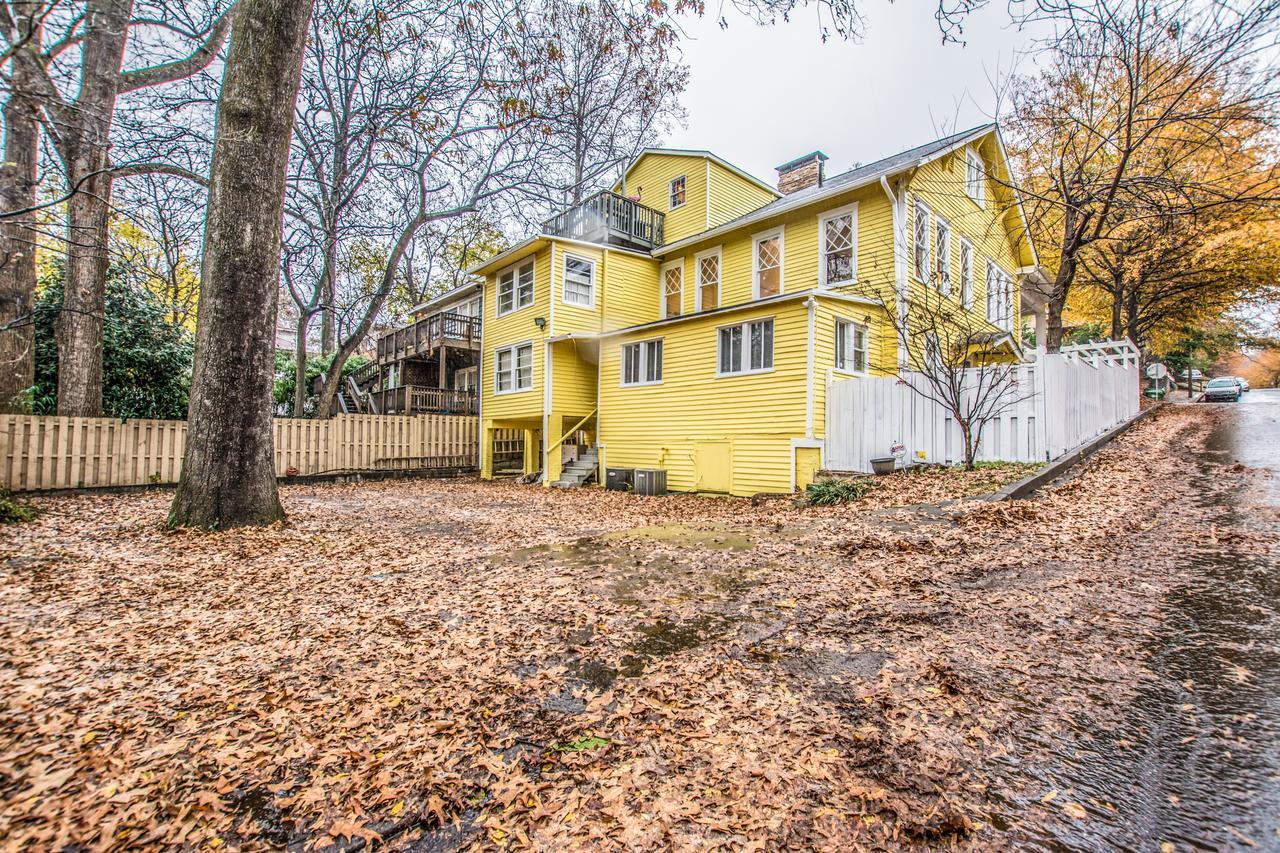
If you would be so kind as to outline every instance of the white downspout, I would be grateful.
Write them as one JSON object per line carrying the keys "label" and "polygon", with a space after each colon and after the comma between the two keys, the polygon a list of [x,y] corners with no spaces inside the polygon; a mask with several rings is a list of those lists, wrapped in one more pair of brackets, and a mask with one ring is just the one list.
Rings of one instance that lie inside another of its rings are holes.
{"label": "white downspout", "polygon": [[806,375],[806,438],[814,439],[815,379],[815,342],[816,300],[811,294],[804,303],[807,310],[807,352]]}
{"label": "white downspout", "polygon": [[890,201],[893,221],[894,284],[899,324],[898,335],[898,364],[900,368],[906,367],[908,363],[908,354],[906,344],[907,314],[908,308],[905,218],[905,198],[901,200],[891,187],[886,176],[880,176],[880,185]]}

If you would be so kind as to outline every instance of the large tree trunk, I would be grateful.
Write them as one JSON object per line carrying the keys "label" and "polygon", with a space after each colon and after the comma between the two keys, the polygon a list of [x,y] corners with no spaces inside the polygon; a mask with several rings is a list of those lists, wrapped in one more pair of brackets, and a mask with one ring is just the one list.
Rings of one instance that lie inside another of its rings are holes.
{"label": "large tree trunk", "polygon": [[1111,340],[1119,340],[1123,333],[1123,308],[1125,291],[1122,274],[1117,272],[1113,277],[1112,287],[1110,291],[1111,303],[1111,331],[1110,336]]}
{"label": "large tree trunk", "polygon": [[1059,268],[1046,303],[1046,334],[1045,347],[1047,352],[1055,353],[1060,350],[1064,333],[1063,324],[1063,314],[1075,267],[1074,260],[1069,260],[1064,258]]}
{"label": "large tree trunk", "polygon": [[275,476],[272,419],[272,381],[286,167],[311,3],[298,0],[244,0],[235,19],[219,102],[206,224],[187,444],[182,475],[169,517],[170,524],[211,528],[270,523],[283,517]]}
{"label": "large tree trunk", "polygon": [[[0,412],[21,412],[29,407],[25,392],[34,385],[34,333],[36,220],[34,212],[0,219]],[[39,132],[38,104],[22,94],[34,91],[25,63],[12,63],[10,94],[3,108],[5,129],[3,159],[0,163],[0,212],[26,210],[35,204]],[[39,26],[28,26],[34,17],[19,3],[13,3],[16,18],[33,45],[39,45]]]}
{"label": "large tree trunk", "polygon": [[68,204],[67,247],[63,303],[57,324],[58,360],[58,415],[95,417],[102,415],[102,336],[107,265],[107,231],[110,212],[111,178],[108,171],[110,135],[121,79],[120,73],[133,6],[132,0],[100,0],[86,5],[86,35],[81,63],[81,86],[72,126],[58,129],[65,136],[61,147],[69,185],[76,191]]}

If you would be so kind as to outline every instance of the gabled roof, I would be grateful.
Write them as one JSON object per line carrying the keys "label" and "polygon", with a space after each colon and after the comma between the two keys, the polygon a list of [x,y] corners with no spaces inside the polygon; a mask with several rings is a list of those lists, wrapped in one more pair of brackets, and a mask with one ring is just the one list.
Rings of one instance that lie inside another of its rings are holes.
{"label": "gabled roof", "polygon": [[710,160],[775,196],[780,196],[778,190],[740,168],[721,158],[708,150],[684,149],[674,149],[654,147],[642,149],[630,162],[624,171],[624,175],[629,175],[642,158],[651,154],[690,157]]}
{"label": "gabled roof", "polygon": [[462,283],[423,302],[414,306],[409,310],[409,314],[417,314],[453,301],[467,295],[472,291],[476,291],[482,288],[483,280],[474,279]]}
{"label": "gabled roof", "polygon": [[655,249],[654,256],[660,256],[754,222],[801,207],[815,201],[879,181],[881,177],[888,177],[950,153],[996,130],[997,126],[993,122],[953,134],[827,178],[822,183],[781,197],[751,212],[716,227]]}

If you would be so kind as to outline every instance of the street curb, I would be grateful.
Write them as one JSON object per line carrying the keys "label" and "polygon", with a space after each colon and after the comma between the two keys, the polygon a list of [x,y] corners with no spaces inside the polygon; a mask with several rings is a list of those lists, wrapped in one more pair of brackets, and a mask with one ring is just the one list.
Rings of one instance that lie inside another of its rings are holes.
{"label": "street curb", "polygon": [[1100,435],[1078,448],[1051,461],[1043,468],[1023,479],[1007,485],[998,491],[984,499],[991,502],[1007,501],[1023,498],[1061,476],[1066,472],[1092,455],[1108,443],[1141,421],[1151,416],[1168,404],[1161,401],[1108,431]]}

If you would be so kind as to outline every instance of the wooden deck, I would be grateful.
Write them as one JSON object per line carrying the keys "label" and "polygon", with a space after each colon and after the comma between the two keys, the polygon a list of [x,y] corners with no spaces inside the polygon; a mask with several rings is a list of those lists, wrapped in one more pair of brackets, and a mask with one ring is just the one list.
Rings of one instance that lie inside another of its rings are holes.
{"label": "wooden deck", "polygon": [[368,394],[376,407],[376,411],[382,414],[420,414],[424,413],[476,415],[478,411],[478,396],[476,392],[409,385],[389,389],[372,391]]}
{"label": "wooden deck", "polygon": [[412,324],[384,335],[377,342],[376,349],[377,363],[384,364],[411,357],[430,355],[442,346],[479,352],[481,333],[481,321],[479,317],[450,313],[436,313]]}

